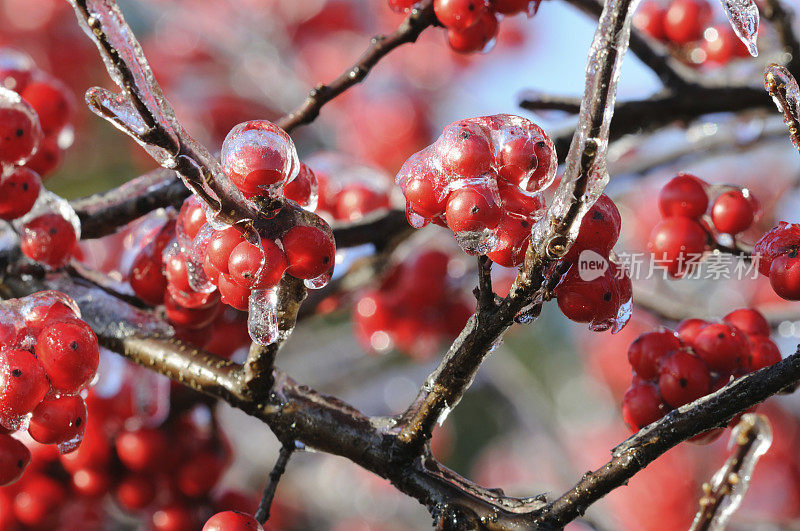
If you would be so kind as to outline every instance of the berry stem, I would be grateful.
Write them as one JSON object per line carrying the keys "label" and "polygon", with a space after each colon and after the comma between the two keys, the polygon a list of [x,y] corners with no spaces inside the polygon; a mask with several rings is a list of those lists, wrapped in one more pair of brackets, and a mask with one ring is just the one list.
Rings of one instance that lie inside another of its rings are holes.
{"label": "berry stem", "polygon": [[254,518],[262,525],[266,523],[270,516],[270,510],[277,488],[279,482],[296,447],[293,441],[283,445],[280,450],[275,464],[269,475],[268,482],[263,491],[261,499]]}
{"label": "berry stem", "polygon": [[286,131],[290,132],[299,126],[311,123],[318,115],[323,106],[353,86],[363,81],[372,69],[382,59],[392,51],[401,45],[415,42],[421,33],[437,21],[433,10],[433,0],[424,0],[411,10],[408,16],[393,33],[386,35],[376,35],[370,41],[370,45],[357,62],[328,84],[319,84],[311,91],[305,101],[296,109],[278,120],[277,124]]}

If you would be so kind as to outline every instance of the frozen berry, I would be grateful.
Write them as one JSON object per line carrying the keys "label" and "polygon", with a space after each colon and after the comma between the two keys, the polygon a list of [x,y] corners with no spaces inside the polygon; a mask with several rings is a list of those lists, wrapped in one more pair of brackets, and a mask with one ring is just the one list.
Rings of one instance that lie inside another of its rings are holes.
{"label": "frozen berry", "polygon": [[18,167],[13,169],[10,174],[0,178],[0,219],[11,220],[18,218],[29,212],[38,198],[41,187],[41,180],[37,173],[25,167]]}
{"label": "frozen berry", "polygon": [[86,404],[80,396],[63,396],[59,397],[47,398],[40,403],[34,411],[29,424],[28,431],[32,438],[41,444],[54,444],[68,442],[80,436],[84,432],[87,415]]}
{"label": "frozen berry", "polygon": [[72,256],[77,239],[75,230],[71,223],[61,216],[54,213],[49,213],[37,217],[26,223],[23,227],[20,246],[23,253],[30,258],[43,263],[51,267],[59,267],[64,265]]}
{"label": "frozen berry", "polygon": [[41,362],[54,389],[63,393],[76,393],[91,381],[97,371],[99,360],[99,349],[97,337],[87,325],[70,322],[56,322],[45,327],[38,337],[35,349],[37,357]]}
{"label": "frozen berry", "polygon": [[752,225],[755,215],[754,205],[749,196],[745,196],[740,190],[733,190],[722,193],[714,202],[711,212],[711,216],[715,227],[721,232],[729,234],[737,234],[747,229]]}
{"label": "frozen berry", "polygon": [[34,355],[24,350],[6,350],[0,354],[0,419],[11,421],[29,413],[37,406],[49,391],[50,387],[44,368]]}
{"label": "frozen berry", "polygon": [[23,443],[7,434],[0,434],[0,487],[4,487],[13,483],[20,479],[31,461],[31,453]]}
{"label": "frozen berry", "polygon": [[335,245],[331,238],[321,230],[311,226],[296,226],[289,230],[281,239],[288,263],[287,273],[297,278],[306,279],[314,279],[329,271],[334,266],[335,256]]}
{"label": "frozen berry", "polygon": [[643,427],[659,419],[665,414],[667,409],[660,396],[657,388],[653,385],[649,383],[642,383],[633,386],[627,390],[623,398],[622,405],[622,412],[623,418],[626,423],[633,431],[637,431]]}
{"label": "frozen berry", "polygon": [[706,183],[693,175],[683,173],[673,178],[659,191],[659,206],[661,213],[664,217],[680,216],[698,219],[707,211],[709,201],[706,189]]}
{"label": "frozen berry", "polygon": [[709,392],[711,379],[708,367],[697,357],[685,351],[680,350],[670,355],[662,362],[659,373],[659,386],[660,394],[667,403],[673,407],[679,407],[705,395]]}
{"label": "frozen berry", "polygon": [[657,378],[661,361],[682,347],[682,343],[675,333],[670,330],[664,329],[659,331],[642,334],[631,344],[628,350],[628,358],[629,362],[638,375],[644,379]]}
{"label": "frozen berry", "polygon": [[225,511],[213,515],[205,524],[202,531],[263,531],[263,527],[252,516],[236,511]]}

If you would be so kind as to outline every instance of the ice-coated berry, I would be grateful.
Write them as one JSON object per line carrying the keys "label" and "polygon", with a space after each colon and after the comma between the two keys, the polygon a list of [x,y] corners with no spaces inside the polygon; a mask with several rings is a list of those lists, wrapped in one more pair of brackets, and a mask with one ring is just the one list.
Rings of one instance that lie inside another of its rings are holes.
{"label": "ice-coated berry", "polygon": [[45,370],[54,390],[64,393],[74,393],[88,385],[96,373],[99,362],[99,347],[97,338],[94,333],[86,324],[73,322],[56,322],[46,326],[38,336],[35,349],[37,356]]}

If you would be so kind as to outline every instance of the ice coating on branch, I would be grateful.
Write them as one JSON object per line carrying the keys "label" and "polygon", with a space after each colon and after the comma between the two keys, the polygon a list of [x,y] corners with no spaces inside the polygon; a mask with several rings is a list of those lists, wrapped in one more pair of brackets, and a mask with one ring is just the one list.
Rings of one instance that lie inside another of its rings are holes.
{"label": "ice coating on branch", "polygon": [[767,91],[772,97],[777,107],[784,115],[784,121],[789,128],[790,137],[796,148],[800,151],[800,142],[798,139],[800,123],[800,88],[797,81],[791,73],[783,66],[776,64],[771,64],[765,71],[765,87]]}
{"label": "ice coating on branch", "polygon": [[728,447],[734,449],[733,454],[714,475],[708,485],[704,485],[705,496],[700,500],[701,507],[695,519],[695,526],[705,515],[704,507],[713,500],[709,496],[723,496],[707,529],[714,531],[721,531],[725,529],[732,515],[739,507],[749,487],[754,468],[759,458],[765,454],[772,444],[773,436],[769,422],[765,416],[751,413],[744,414],[740,421],[732,431]]}
{"label": "ice coating on branch", "polygon": [[[552,254],[548,248],[552,239],[562,229],[568,229],[566,235],[570,244],[577,236],[583,215],[588,211],[601,194],[609,179],[606,167],[606,157],[610,123],[613,115],[620,69],[629,44],[632,17],[639,0],[606,0],[588,57],[585,87],[580,110],[578,126],[572,140],[565,164],[564,172],[552,203],[545,216],[534,226],[532,242],[538,253],[544,256]],[[579,205],[572,205],[575,196],[583,198]],[[562,227],[565,220],[571,221],[568,227]]]}
{"label": "ice coating on branch", "polygon": [[249,300],[248,330],[251,338],[254,342],[264,346],[269,345],[277,341],[279,337],[278,314],[278,288],[274,287],[266,290],[255,290],[251,292]]}
{"label": "ice coating on branch", "polygon": [[30,221],[45,214],[54,213],[59,215],[68,221],[72,226],[75,232],[76,238],[80,240],[81,230],[81,225],[79,217],[68,201],[61,197],[43,188],[32,208],[25,216],[14,220],[13,224],[19,232]]}
{"label": "ice coating on branch", "polygon": [[[234,209],[247,209],[248,205],[241,194],[225,176],[219,163],[206,148],[195,141],[182,127],[156,81],[139,44],[123,17],[116,2],[109,0],[70,0],[83,30],[98,47],[109,74],[121,90],[120,96],[129,102],[125,103],[103,89],[91,89],[87,95],[93,111],[112,122],[140,143],[157,142],[161,147],[147,146],[148,151],[163,167],[180,169],[182,179],[193,190],[201,191],[214,217],[228,218]],[[255,210],[249,207],[250,218],[255,216]],[[144,135],[139,134],[144,124]],[[181,153],[190,153],[190,157]]]}
{"label": "ice coating on branch", "polygon": [[109,121],[119,129],[127,134],[146,150],[151,157],[160,165],[170,169],[175,167],[175,161],[174,154],[156,146],[151,145],[141,139],[147,134],[149,128],[135,108],[124,95],[116,94],[101,87],[94,87],[86,91],[85,97],[86,103],[93,112]]}
{"label": "ice coating on branch", "polygon": [[174,330],[162,320],[149,313],[124,303],[117,298],[97,287],[73,281],[67,277],[58,277],[50,282],[53,288],[57,290],[70,293],[81,310],[83,320],[89,324],[98,336],[103,336],[121,339],[132,336],[155,336],[166,337],[174,335]]}
{"label": "ice coating on branch", "polygon": [[755,0],[720,0],[734,31],[739,38],[746,46],[751,56],[758,57],[757,39],[759,26],[759,11]]}

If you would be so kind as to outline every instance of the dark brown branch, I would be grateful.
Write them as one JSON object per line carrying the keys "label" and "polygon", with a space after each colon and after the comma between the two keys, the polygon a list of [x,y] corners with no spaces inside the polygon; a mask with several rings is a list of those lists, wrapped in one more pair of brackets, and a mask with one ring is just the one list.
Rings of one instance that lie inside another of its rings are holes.
{"label": "dark brown branch", "polygon": [[280,450],[278,458],[272,470],[269,475],[269,480],[262,494],[262,497],[254,517],[262,525],[266,523],[270,516],[270,510],[277,488],[279,482],[285,471],[290,458],[296,448],[294,442],[283,444]]}
{"label": "dark brown branch", "polygon": [[310,123],[316,118],[324,105],[350,88],[364,80],[374,66],[384,57],[396,48],[404,44],[415,42],[421,33],[428,27],[433,25],[436,21],[433,9],[433,0],[422,0],[416,7],[412,9],[409,15],[394,32],[388,35],[379,35],[372,38],[369,47],[355,64],[334,80],[328,84],[320,84],[312,90],[303,104],[291,113],[279,119],[276,123],[287,132],[291,131],[298,126]]}
{"label": "dark brown branch", "polygon": [[492,262],[487,256],[479,256],[477,259],[478,283],[477,290],[477,297],[478,307],[485,311],[490,309],[495,306],[495,296],[492,285],[491,272]]}
{"label": "dark brown branch", "polygon": [[800,351],[778,363],[736,380],[720,390],[671,412],[658,421],[644,428],[613,450],[613,457],[607,464],[595,471],[587,474],[571,489],[538,513],[536,521],[544,529],[559,528],[581,515],[587,507],[618,487],[624,485],[631,477],[669,449],[695,435],[716,427],[723,426],[737,414],[796,384],[800,379]]}
{"label": "dark brown branch", "polygon": [[113,233],[121,227],[156,209],[170,207],[179,208],[190,193],[174,171],[163,169],[158,169],[134,179],[117,188],[70,202],[81,220],[81,239],[99,238]]}
{"label": "dark brown branch", "polygon": [[[646,99],[624,101],[617,104],[611,125],[609,139],[614,140],[628,134],[647,131],[652,131],[676,122],[690,122],[704,115],[717,113],[736,112],[758,109],[770,110],[775,106],[761,88],[732,86],[708,87],[701,85],[692,85],[680,93],[662,92]],[[533,93],[532,98],[523,93],[520,107],[533,111],[551,109],[578,113],[580,105],[579,100]],[[568,150],[572,135],[560,135],[554,139],[559,157],[562,161]]]}

